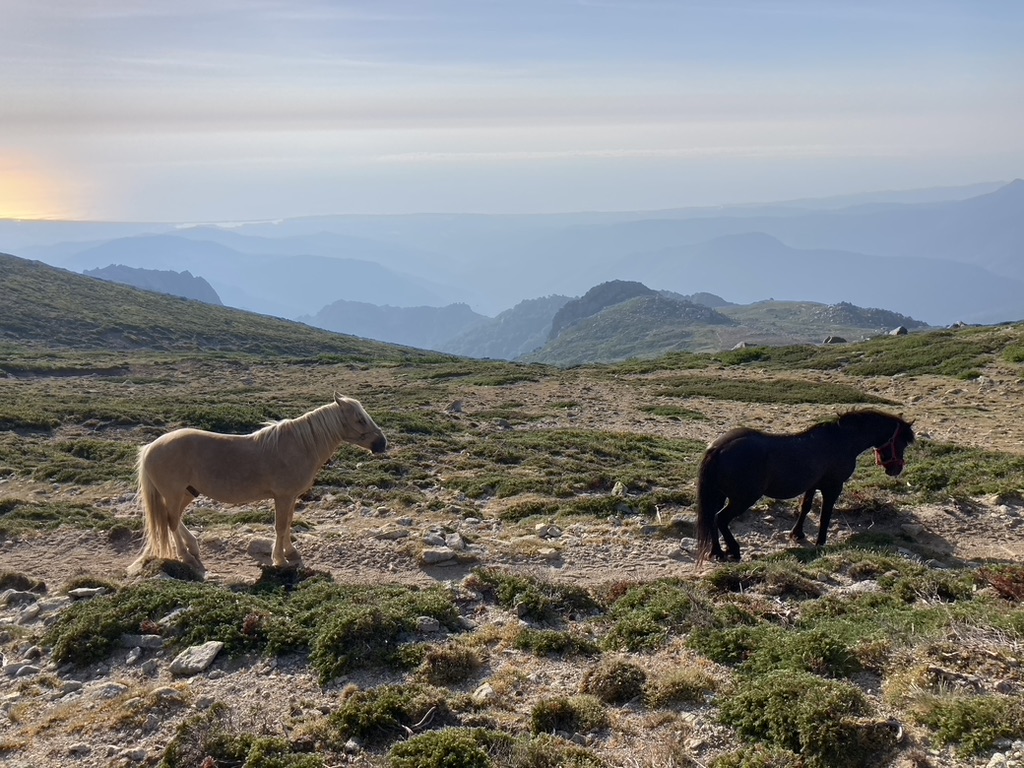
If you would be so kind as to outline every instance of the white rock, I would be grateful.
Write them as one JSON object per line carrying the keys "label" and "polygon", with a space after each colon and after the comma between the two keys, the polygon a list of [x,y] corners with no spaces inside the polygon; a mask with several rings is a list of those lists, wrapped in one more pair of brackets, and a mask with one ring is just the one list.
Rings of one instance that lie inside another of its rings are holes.
{"label": "white rock", "polygon": [[421,560],[424,565],[437,565],[447,563],[456,559],[456,552],[448,547],[436,547],[432,548],[424,549],[421,555]]}
{"label": "white rock", "polygon": [[86,588],[76,588],[68,591],[68,596],[73,599],[79,600],[92,598],[103,594],[107,591],[104,587],[90,588]]}
{"label": "white rock", "polygon": [[491,702],[498,696],[492,686],[488,683],[483,683],[473,692],[472,697],[473,702],[477,704],[486,704]]}
{"label": "white rock", "polygon": [[180,653],[171,663],[169,670],[173,676],[180,677],[192,676],[207,669],[212,663],[225,644],[219,641],[210,641],[201,645],[193,646]]}

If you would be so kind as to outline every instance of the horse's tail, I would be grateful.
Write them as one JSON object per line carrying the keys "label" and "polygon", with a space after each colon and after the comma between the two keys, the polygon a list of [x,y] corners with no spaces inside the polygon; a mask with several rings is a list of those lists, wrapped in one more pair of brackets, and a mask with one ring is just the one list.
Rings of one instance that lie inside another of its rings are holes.
{"label": "horse's tail", "polygon": [[145,542],[144,555],[148,554],[158,558],[174,558],[174,550],[171,542],[167,509],[166,505],[148,472],[146,458],[150,445],[139,448],[136,468],[138,487],[138,495],[144,508],[144,532]]}
{"label": "horse's tail", "polygon": [[711,556],[717,536],[715,517],[724,505],[725,499],[715,484],[718,455],[717,447],[712,446],[705,451],[699,467],[697,481],[697,517],[696,521],[697,547],[696,565],[700,565]]}

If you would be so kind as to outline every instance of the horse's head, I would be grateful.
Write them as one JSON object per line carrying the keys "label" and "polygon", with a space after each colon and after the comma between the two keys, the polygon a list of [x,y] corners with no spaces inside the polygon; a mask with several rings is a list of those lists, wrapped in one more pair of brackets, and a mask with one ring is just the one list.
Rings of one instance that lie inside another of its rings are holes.
{"label": "horse's head", "polygon": [[335,393],[335,402],[347,414],[346,423],[348,430],[345,439],[374,453],[382,453],[387,450],[388,442],[384,434],[356,399]]}
{"label": "horse's head", "polygon": [[899,475],[904,467],[904,453],[907,446],[914,442],[915,437],[911,423],[898,419],[894,431],[889,439],[884,443],[875,447],[876,463],[882,466],[887,475],[894,477]]}

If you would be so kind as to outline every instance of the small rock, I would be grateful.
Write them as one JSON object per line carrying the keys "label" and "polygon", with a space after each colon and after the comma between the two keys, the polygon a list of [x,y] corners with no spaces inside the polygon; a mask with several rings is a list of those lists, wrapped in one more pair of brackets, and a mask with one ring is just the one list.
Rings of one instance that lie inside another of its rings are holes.
{"label": "small rock", "polygon": [[193,646],[180,653],[171,663],[169,670],[173,676],[180,677],[192,676],[207,669],[212,663],[225,644],[219,641],[210,641],[201,645]]}
{"label": "small rock", "polygon": [[421,560],[424,565],[436,565],[445,564],[455,561],[457,555],[455,551],[447,547],[437,547],[433,548],[424,549],[421,555]]}
{"label": "small rock", "polygon": [[9,589],[0,594],[0,606],[9,606],[26,605],[36,602],[40,597],[32,592]]}
{"label": "small rock", "polygon": [[421,616],[416,619],[416,627],[418,632],[425,633],[434,633],[439,632],[441,628],[441,624],[436,618],[428,616]]}
{"label": "small rock", "polygon": [[267,539],[259,538],[252,538],[249,542],[246,548],[247,555],[261,562],[270,560],[272,556],[273,542]]}
{"label": "small rock", "polygon": [[24,624],[32,621],[39,617],[41,609],[37,602],[31,605],[30,605],[20,613],[17,619],[18,624]]}
{"label": "small rock", "polygon": [[187,609],[183,607],[175,609],[158,621],[157,624],[162,627],[166,627],[172,624],[179,617],[185,613]]}
{"label": "small rock", "polygon": [[128,693],[129,687],[123,684],[110,681],[106,681],[97,684],[88,690],[88,694],[91,698],[108,699],[113,699]]}
{"label": "small rock", "polygon": [[374,535],[374,538],[384,541],[395,541],[406,538],[410,535],[409,531],[399,528],[387,527],[378,530]]}
{"label": "small rock", "polygon": [[101,587],[93,588],[84,588],[76,588],[68,591],[68,596],[73,599],[77,600],[88,599],[101,595],[107,592],[106,588]]}
{"label": "small rock", "polygon": [[4,676],[12,678],[17,678],[29,676],[33,674],[37,674],[41,671],[39,667],[23,662],[15,662],[3,666],[0,671]]}
{"label": "small rock", "polygon": [[127,655],[125,663],[130,666],[136,665],[141,658],[143,652],[141,647],[136,647],[131,649]]}
{"label": "small rock", "polygon": [[70,679],[62,682],[59,690],[62,695],[66,695],[80,690],[84,687],[84,683],[77,680]]}
{"label": "small rock", "polygon": [[92,751],[92,747],[88,744],[84,743],[77,743],[68,747],[69,754],[73,756],[82,756],[87,755]]}
{"label": "small rock", "polygon": [[497,695],[492,686],[488,683],[483,683],[472,693],[472,701],[476,704],[484,705],[493,701]]}

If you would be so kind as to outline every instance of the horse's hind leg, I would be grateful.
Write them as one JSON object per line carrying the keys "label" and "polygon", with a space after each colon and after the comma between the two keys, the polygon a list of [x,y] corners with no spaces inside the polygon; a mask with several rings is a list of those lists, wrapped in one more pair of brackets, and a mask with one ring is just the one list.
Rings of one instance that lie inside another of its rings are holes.
{"label": "horse's hind leg", "polygon": [[804,522],[813,504],[816,489],[812,488],[803,495],[799,508],[798,516],[795,524],[788,537],[795,541],[804,542],[806,538],[804,531]]}
{"label": "horse's hind leg", "polygon": [[749,508],[753,503],[736,502],[731,498],[727,505],[716,515],[716,525],[724,541],[728,553],[727,557],[720,552],[714,554],[721,559],[730,559],[736,561],[740,561],[740,545],[729,529],[729,523]]}
{"label": "horse's hind leg", "polygon": [[276,537],[272,555],[272,562],[275,567],[283,567],[291,565],[297,565],[301,563],[301,556],[291,542],[291,528],[294,512],[296,497],[275,497],[275,529]]}
{"label": "horse's hind leg", "polygon": [[198,540],[184,525],[183,518],[185,509],[191,501],[191,497],[183,494],[176,499],[168,501],[169,514],[168,519],[178,558],[200,576],[205,576],[205,568],[201,561]]}

